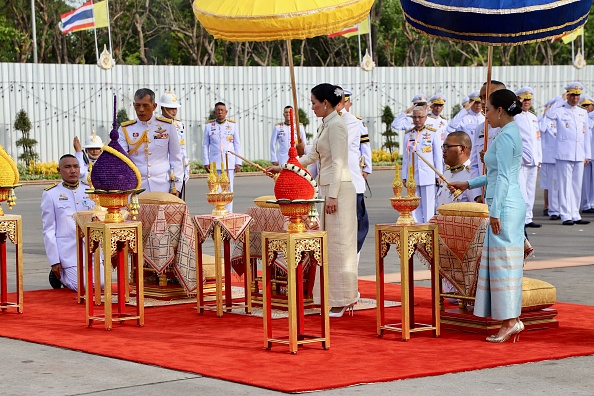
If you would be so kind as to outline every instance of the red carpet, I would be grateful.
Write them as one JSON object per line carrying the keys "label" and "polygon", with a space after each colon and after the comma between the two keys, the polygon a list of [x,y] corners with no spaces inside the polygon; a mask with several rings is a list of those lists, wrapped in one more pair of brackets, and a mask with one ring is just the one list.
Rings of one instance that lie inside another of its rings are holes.
{"label": "red carpet", "polygon": [[[413,334],[409,342],[402,342],[398,333],[389,332],[380,340],[376,335],[375,310],[359,311],[354,316],[331,320],[331,348],[324,351],[319,343],[302,346],[297,355],[291,355],[286,345],[274,344],[271,351],[264,350],[263,319],[230,314],[218,319],[211,311],[200,317],[189,304],[145,309],[145,325],[142,329],[132,322],[114,326],[113,331],[105,331],[101,322],[88,329],[85,324],[84,305],[76,305],[73,292],[63,290],[25,291],[24,314],[18,315],[13,309],[0,314],[0,336],[56,346],[178,370],[285,392],[299,392],[434,375],[574,356],[594,354],[594,307],[560,303],[555,305],[561,327],[555,330],[524,332],[519,343],[490,344],[485,342],[483,336],[446,331],[437,340],[428,332]],[[419,306],[415,309],[418,322],[429,322],[429,289],[416,287],[415,294]],[[363,297],[375,297],[375,282],[360,281],[360,291]],[[282,319],[273,321],[274,337],[286,334],[287,321]],[[319,317],[306,317],[306,332],[315,333],[319,330]],[[386,285],[386,299],[400,301],[398,285]],[[389,322],[397,322],[401,308],[390,308],[386,311]]]}

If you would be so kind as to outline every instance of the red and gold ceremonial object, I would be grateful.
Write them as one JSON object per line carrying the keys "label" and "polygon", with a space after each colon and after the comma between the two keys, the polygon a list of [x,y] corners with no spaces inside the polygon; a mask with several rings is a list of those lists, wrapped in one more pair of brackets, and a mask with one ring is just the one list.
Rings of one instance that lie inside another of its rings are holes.
{"label": "red and gold ceremonial object", "polygon": [[[16,197],[14,193],[14,188],[21,186],[19,183],[19,173],[15,163],[1,145],[0,147],[0,202],[7,201],[8,208],[11,209],[15,205]],[[0,205],[0,216],[5,215]]]}
{"label": "red and gold ceremonial object", "polygon": [[134,221],[139,205],[135,195],[145,190],[140,189],[142,182],[140,172],[118,141],[119,134],[117,129],[116,112],[116,98],[114,95],[114,118],[112,131],[110,133],[110,141],[108,145],[103,146],[101,154],[92,168],[90,177],[94,189],[86,190],[90,194],[96,194],[99,200],[100,205],[107,208],[108,212],[105,218],[105,222],[122,222],[123,218],[120,212],[120,208],[128,205],[128,197],[132,193],[132,200],[129,206],[132,217]]}

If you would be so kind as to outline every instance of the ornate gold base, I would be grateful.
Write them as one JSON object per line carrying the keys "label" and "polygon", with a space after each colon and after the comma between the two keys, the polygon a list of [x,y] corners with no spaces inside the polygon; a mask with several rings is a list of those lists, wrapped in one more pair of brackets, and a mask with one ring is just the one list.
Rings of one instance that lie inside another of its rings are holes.
{"label": "ornate gold base", "polygon": [[407,196],[405,197],[398,196],[394,197],[391,197],[390,200],[392,207],[397,211],[401,213],[396,223],[396,225],[408,226],[416,224],[411,214],[420,204],[420,197],[416,196]]}
{"label": "ornate gold base", "polygon": [[121,208],[127,206],[128,202],[128,198],[129,194],[113,193],[115,194],[98,194],[99,202],[100,205],[107,208],[107,213],[104,220],[105,223],[120,223],[124,221],[124,219],[120,211]]}
{"label": "ornate gold base", "polygon": [[215,206],[215,209],[210,213],[214,216],[223,216],[229,213],[225,206],[233,201],[234,196],[233,192],[218,192],[216,193],[207,193],[206,195],[207,201],[211,204]]}
{"label": "ornate gold base", "polygon": [[310,204],[297,203],[295,204],[291,203],[285,204],[279,204],[282,214],[288,217],[290,222],[288,226],[287,233],[300,233],[306,231],[306,225],[302,222],[302,217],[309,214]]}

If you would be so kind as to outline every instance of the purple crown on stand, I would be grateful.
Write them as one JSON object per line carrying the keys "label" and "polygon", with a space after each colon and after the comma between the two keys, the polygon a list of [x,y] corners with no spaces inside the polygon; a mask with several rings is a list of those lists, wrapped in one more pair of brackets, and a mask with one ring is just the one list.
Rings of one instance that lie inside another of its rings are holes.
{"label": "purple crown on stand", "polygon": [[[104,149],[104,150],[93,166],[91,174],[91,180],[94,188],[101,190],[120,190],[125,191],[135,189],[138,184],[136,173],[126,162],[109,151]],[[127,153],[118,142],[119,133],[117,129],[116,112],[116,105],[117,99],[114,94],[113,128],[110,133],[110,141],[107,146],[116,151],[126,158],[130,159]]]}

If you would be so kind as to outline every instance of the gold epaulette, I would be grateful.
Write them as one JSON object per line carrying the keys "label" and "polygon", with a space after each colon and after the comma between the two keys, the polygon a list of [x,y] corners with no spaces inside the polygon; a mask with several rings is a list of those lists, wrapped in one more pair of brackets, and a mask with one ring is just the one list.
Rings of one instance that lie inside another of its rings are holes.
{"label": "gold epaulette", "polygon": [[443,116],[441,115],[440,115],[439,117],[445,120],[447,119]]}
{"label": "gold epaulette", "polygon": [[284,124],[284,122],[279,122],[274,125],[276,126],[280,126]]}
{"label": "gold epaulette", "polygon": [[231,119],[228,119],[226,120],[232,123],[236,123],[236,121]]}
{"label": "gold epaulette", "polygon": [[367,134],[363,135],[362,134],[360,138],[360,142],[361,144],[365,143],[369,143],[370,142],[369,135]]}
{"label": "gold epaulette", "polygon": [[206,123],[210,123],[215,122],[215,119],[210,119],[206,121]]}
{"label": "gold epaulette", "polygon": [[405,131],[405,133],[408,133],[415,130],[415,127],[413,127]]}
{"label": "gold epaulette", "polygon": [[437,132],[437,129],[433,128],[434,127],[428,126],[426,124],[425,129],[426,129],[432,132]]}
{"label": "gold epaulette", "polygon": [[160,116],[158,116],[155,118],[159,121],[165,122],[170,124],[174,121],[172,119]]}
{"label": "gold epaulette", "polygon": [[363,118],[357,115],[355,115],[356,118],[360,120],[363,120]]}
{"label": "gold epaulette", "polygon": [[436,118],[438,117],[433,114],[428,114],[428,117],[434,119],[438,119]]}
{"label": "gold epaulette", "polygon": [[55,187],[59,184],[61,183],[57,182],[55,184],[48,186],[44,188],[44,191],[48,191]]}
{"label": "gold epaulette", "polygon": [[136,120],[130,120],[128,121],[122,122],[120,125],[123,127],[127,127],[127,126],[135,124],[138,121]]}

